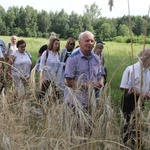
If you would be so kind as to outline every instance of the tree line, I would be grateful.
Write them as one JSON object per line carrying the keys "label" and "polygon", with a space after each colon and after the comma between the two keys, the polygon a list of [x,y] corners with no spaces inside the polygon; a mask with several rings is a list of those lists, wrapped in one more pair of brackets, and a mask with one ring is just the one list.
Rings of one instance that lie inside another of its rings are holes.
{"label": "tree line", "polygon": [[135,36],[139,36],[147,34],[147,36],[150,36],[150,19],[145,16],[130,16],[131,23],[132,27],[130,33],[129,22],[129,17],[127,16],[112,18],[102,17],[101,10],[94,2],[91,6],[85,5],[85,9],[83,15],[79,15],[73,11],[72,11],[70,15],[66,13],[64,9],[58,12],[58,11],[54,12],[50,11],[48,12],[44,10],[38,11],[32,7],[28,6],[25,7],[21,6],[20,8],[16,6],[9,7],[7,11],[0,5],[0,35],[4,35],[9,36],[13,34],[18,36],[29,37],[48,37],[50,32],[55,32],[59,38],[66,39],[71,36],[77,39],[80,32],[87,30],[91,31],[95,34],[97,39],[101,39],[106,41],[109,40],[113,40],[119,36],[129,37],[131,33]]}

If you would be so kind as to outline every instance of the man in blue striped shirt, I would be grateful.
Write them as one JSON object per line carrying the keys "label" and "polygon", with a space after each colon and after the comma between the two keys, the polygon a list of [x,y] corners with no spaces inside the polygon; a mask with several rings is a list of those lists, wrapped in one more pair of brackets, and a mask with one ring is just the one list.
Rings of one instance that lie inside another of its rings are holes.
{"label": "man in blue striped shirt", "polygon": [[[79,44],[80,46],[78,50],[70,55],[67,60],[65,68],[65,83],[66,87],[64,93],[64,100],[68,102],[67,103],[72,105],[74,106],[79,102],[85,109],[89,108],[89,106],[91,102],[92,91],[90,87],[96,91],[97,91],[104,86],[104,76],[105,74],[103,64],[102,66],[98,56],[92,52],[91,52],[93,48],[95,43],[94,36],[91,32],[87,31],[83,32],[79,35]],[[72,92],[70,92],[73,88],[73,94],[72,96]],[[88,91],[91,90],[90,92]]]}

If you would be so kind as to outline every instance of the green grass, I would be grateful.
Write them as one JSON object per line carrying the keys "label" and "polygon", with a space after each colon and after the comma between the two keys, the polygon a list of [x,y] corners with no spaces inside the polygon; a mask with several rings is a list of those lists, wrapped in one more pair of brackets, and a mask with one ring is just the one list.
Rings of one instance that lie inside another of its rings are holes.
{"label": "green grass", "polygon": [[[107,80],[109,84],[110,82],[111,87],[111,91],[112,99],[113,99],[115,103],[120,101],[120,100],[122,93],[119,88],[123,72],[127,66],[132,64],[132,53],[131,44],[121,43],[109,42],[105,42],[104,50],[105,54],[105,60],[108,73],[108,78]],[[23,39],[26,41],[27,45],[26,50],[30,52],[32,56],[33,60],[34,65],[35,64],[37,57],[38,52],[41,46],[47,43],[48,43],[48,39],[40,38],[30,38],[20,37],[17,39]],[[136,58],[138,54],[143,48],[143,45],[137,43],[132,45],[133,47],[133,52],[134,62],[138,60]],[[6,36],[0,36],[0,39],[3,39],[5,43],[8,43],[10,41],[10,37]],[[60,43],[60,49],[64,48],[66,43],[66,41],[65,40],[61,40]],[[149,45],[146,45],[146,48],[150,47],[150,43]],[[78,45],[78,41],[76,41],[76,45]]]}

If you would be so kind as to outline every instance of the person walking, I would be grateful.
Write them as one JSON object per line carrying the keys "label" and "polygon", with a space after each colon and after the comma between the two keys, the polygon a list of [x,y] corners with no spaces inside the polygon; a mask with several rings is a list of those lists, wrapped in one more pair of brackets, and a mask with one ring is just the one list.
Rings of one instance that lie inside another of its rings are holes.
{"label": "person walking", "polygon": [[75,39],[71,37],[70,36],[67,40],[65,48],[63,48],[60,54],[60,61],[62,62],[66,62],[67,59],[71,54],[74,49],[75,45]]}
{"label": "person walking", "polygon": [[60,66],[60,58],[59,60],[60,54],[59,55],[60,47],[60,43],[59,39],[55,38],[53,38],[50,42],[48,46],[48,49],[43,52],[41,58],[39,70],[40,72],[40,81],[42,82],[41,89],[39,94],[39,98],[38,98],[40,102],[42,102],[48,89],[50,85],[50,84],[54,87],[56,96],[56,98],[59,98],[59,95],[57,91],[56,92],[57,76],[58,70]]}
{"label": "person walking", "polygon": [[141,110],[144,108],[144,102],[146,99],[150,99],[150,69],[149,71],[150,63],[150,49],[145,49],[140,52],[138,56],[138,62],[132,65],[127,67],[124,72],[122,76],[121,84],[120,85],[120,89],[124,91],[124,93],[122,99],[122,109],[126,123],[125,123],[123,131],[124,135],[123,140],[124,143],[128,143],[127,142],[130,138],[132,142],[134,145],[135,143],[136,142],[139,144],[140,144],[140,140],[139,130],[138,133],[138,141],[136,141],[135,121],[137,118],[135,117],[137,108],[139,105]]}
{"label": "person walking", "polygon": [[25,94],[25,87],[26,83],[30,77],[31,69],[33,68],[32,63],[32,58],[29,52],[27,52],[25,48],[26,48],[26,42],[24,40],[20,40],[16,43],[18,50],[14,51],[10,56],[8,62],[9,65],[7,67],[7,74],[8,74],[10,78],[11,76],[13,80],[15,85],[16,93],[18,97],[23,97]]}
{"label": "person walking", "polygon": [[94,40],[94,36],[90,31],[86,31],[79,34],[79,48],[69,56],[66,62],[65,69],[65,75],[64,73],[66,87],[64,93],[64,101],[68,103],[70,105],[74,107],[76,106],[75,102],[72,95],[69,91],[69,89],[78,90],[78,93],[74,95],[83,108],[89,111],[91,100],[92,91],[89,92],[90,88],[89,89],[90,85],[95,89],[99,89],[103,87],[104,85],[104,76],[105,74],[103,64],[102,66],[98,56],[92,52],[92,50],[94,46],[95,41]]}

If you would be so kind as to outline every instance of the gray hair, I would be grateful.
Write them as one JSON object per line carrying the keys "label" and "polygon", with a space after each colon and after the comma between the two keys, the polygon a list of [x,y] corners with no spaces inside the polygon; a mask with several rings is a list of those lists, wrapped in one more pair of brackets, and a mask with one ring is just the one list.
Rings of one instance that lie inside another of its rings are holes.
{"label": "gray hair", "polygon": [[14,38],[18,39],[19,38],[15,35],[13,35],[9,38],[12,40]]}
{"label": "gray hair", "polygon": [[138,57],[142,59],[143,58],[150,58],[150,49],[144,49],[146,50],[142,50],[138,55]]}
{"label": "gray hair", "polygon": [[142,51],[141,51],[138,56],[139,60],[142,61],[144,68],[146,68],[150,67],[150,49],[146,49]]}
{"label": "gray hair", "polygon": [[79,39],[79,41],[83,39],[84,35],[87,35],[88,34],[93,36],[94,39],[94,34],[92,32],[88,31],[83,31],[85,32],[81,32],[78,39]]}

